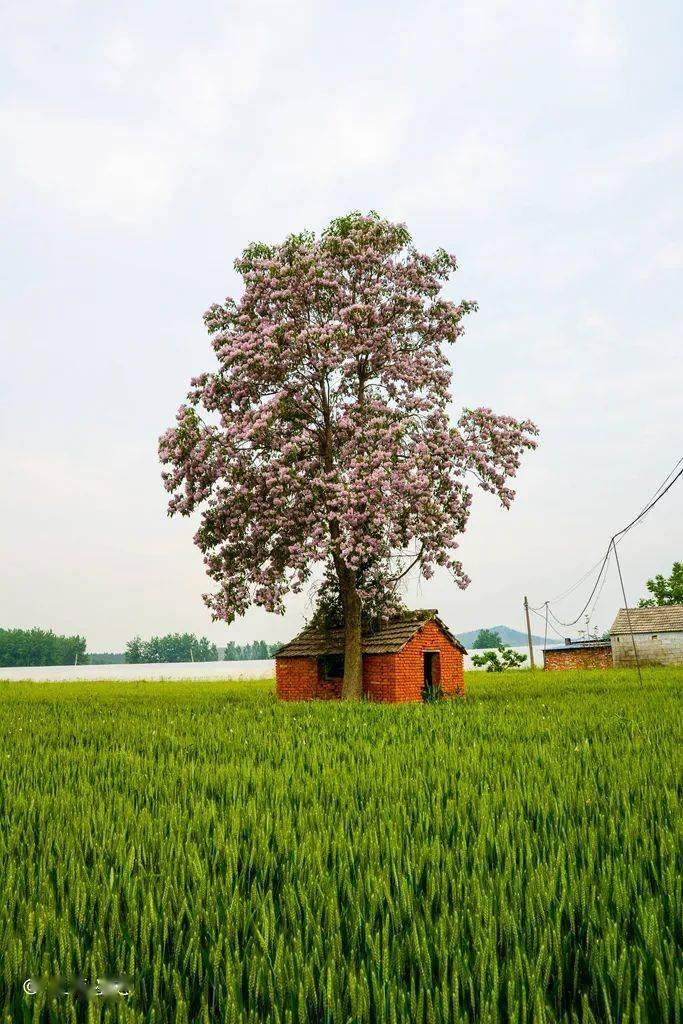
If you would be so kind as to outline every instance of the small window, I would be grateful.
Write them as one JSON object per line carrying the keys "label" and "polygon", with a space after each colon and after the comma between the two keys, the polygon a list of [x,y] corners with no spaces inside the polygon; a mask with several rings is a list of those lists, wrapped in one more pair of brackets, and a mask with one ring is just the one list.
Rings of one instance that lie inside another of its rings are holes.
{"label": "small window", "polygon": [[331,654],[320,657],[321,672],[323,680],[330,680],[343,678],[344,672],[344,656],[341,654]]}

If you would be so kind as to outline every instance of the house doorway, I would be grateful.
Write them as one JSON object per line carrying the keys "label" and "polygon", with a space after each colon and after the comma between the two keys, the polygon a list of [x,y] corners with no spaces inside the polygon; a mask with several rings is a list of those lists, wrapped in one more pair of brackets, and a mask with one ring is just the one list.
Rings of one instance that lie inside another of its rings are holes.
{"label": "house doorway", "polygon": [[439,651],[423,651],[424,666],[423,679],[425,687],[439,687],[441,682],[440,671],[440,655]]}

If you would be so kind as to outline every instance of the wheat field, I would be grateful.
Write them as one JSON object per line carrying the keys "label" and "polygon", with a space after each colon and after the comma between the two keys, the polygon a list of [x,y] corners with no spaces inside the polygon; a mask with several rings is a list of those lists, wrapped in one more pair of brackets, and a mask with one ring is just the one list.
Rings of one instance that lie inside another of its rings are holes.
{"label": "wheat field", "polygon": [[[261,1022],[345,1024],[349,1022],[680,1022],[683,1018],[681,851],[681,670],[650,670],[641,689],[632,672],[469,674],[467,699],[431,705],[278,704],[272,682],[0,683],[0,961],[0,1021]],[[129,978],[130,993],[106,998],[93,989],[97,978]],[[80,980],[89,993],[40,990],[42,982],[56,976]],[[29,977],[38,994],[23,991]]]}

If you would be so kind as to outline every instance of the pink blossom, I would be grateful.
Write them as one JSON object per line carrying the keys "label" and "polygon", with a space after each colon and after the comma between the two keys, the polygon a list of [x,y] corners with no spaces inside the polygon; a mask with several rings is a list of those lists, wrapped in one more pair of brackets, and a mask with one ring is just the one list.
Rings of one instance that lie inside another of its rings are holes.
{"label": "pink blossom", "polygon": [[230,620],[254,603],[281,613],[288,591],[301,591],[316,563],[341,565],[360,574],[371,565],[382,569],[363,576],[364,600],[378,596],[416,555],[415,569],[427,577],[442,565],[462,588],[470,582],[455,554],[458,538],[468,523],[472,496],[470,481],[493,494],[508,508],[515,495],[508,482],[517,472],[523,450],[535,448],[536,425],[495,414],[488,409],[465,410],[455,426],[448,418],[452,372],[443,348],[461,337],[463,316],[477,308],[473,300],[451,303],[440,290],[457,265],[454,257],[439,249],[432,257],[415,250],[405,226],[371,216],[352,215],[332,223],[322,236],[293,236],[277,246],[253,245],[234,263],[246,286],[241,299],[212,306],[204,316],[218,365],[192,379],[188,399],[158,443],[164,483],[170,494],[169,515],[200,512],[201,522],[195,539],[218,591],[204,597],[215,617]]}

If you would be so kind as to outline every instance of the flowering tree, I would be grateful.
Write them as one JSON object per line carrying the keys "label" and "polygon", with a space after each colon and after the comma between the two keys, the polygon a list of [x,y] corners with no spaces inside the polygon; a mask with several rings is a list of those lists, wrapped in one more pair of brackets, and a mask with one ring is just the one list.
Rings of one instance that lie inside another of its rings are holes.
{"label": "flowering tree", "polygon": [[413,567],[428,578],[439,565],[449,570],[461,588],[470,582],[454,553],[469,516],[472,495],[468,475],[508,507],[514,496],[508,482],[516,473],[523,450],[535,447],[536,426],[482,409],[465,410],[454,427],[447,414],[451,370],[442,346],[460,337],[464,315],[477,307],[473,302],[452,303],[441,295],[442,284],[456,268],[456,259],[441,249],[431,256],[416,251],[405,225],[355,213],[333,221],[318,239],[311,233],[294,234],[279,245],[252,244],[234,264],[246,286],[240,300],[212,306],[204,316],[219,366],[195,379],[173,426],[159,440],[170,514],[202,512],[196,539],[218,591],[204,597],[215,618],[230,621],[253,603],[282,613],[287,592],[301,592],[316,564],[324,564],[337,583],[346,631],[343,697],[359,697],[362,692],[361,617],[364,606],[388,604],[398,583]]}

